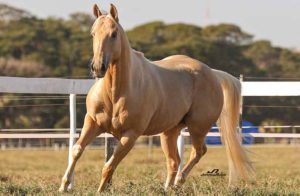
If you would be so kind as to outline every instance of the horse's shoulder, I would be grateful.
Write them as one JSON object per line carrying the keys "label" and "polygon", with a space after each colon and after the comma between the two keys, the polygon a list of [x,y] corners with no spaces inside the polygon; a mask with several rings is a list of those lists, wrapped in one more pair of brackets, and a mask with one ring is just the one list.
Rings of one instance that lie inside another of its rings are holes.
{"label": "horse's shoulder", "polygon": [[102,86],[103,82],[102,79],[98,79],[100,80],[96,81],[90,89],[87,95],[86,100],[87,109],[90,110],[88,109],[94,110],[102,106],[100,105],[103,105],[103,102],[101,94],[102,92]]}
{"label": "horse's shoulder", "polygon": [[97,94],[97,92],[100,92],[102,88],[103,79],[98,79],[91,87],[88,92],[87,97],[90,98],[96,95],[94,94]]}

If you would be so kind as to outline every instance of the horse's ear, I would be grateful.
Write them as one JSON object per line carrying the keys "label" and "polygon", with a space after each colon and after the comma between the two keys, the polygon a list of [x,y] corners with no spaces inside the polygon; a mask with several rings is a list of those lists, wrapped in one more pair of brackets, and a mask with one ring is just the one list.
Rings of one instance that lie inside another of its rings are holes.
{"label": "horse's ear", "polygon": [[116,8],[113,4],[109,4],[111,5],[110,12],[110,14],[114,19],[117,23],[118,21],[119,23],[118,12]]}
{"label": "horse's ear", "polygon": [[101,16],[102,14],[98,6],[96,5],[98,4],[94,4],[93,9],[94,16],[97,18]]}

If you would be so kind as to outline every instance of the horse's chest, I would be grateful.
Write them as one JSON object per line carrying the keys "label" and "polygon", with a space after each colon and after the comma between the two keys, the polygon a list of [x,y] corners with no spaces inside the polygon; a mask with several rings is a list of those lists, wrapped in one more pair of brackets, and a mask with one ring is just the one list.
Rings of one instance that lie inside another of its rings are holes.
{"label": "horse's chest", "polygon": [[111,124],[114,129],[124,129],[124,127],[128,121],[128,112],[127,110],[123,110],[123,111],[118,112],[118,114],[114,115],[113,116],[111,120]]}

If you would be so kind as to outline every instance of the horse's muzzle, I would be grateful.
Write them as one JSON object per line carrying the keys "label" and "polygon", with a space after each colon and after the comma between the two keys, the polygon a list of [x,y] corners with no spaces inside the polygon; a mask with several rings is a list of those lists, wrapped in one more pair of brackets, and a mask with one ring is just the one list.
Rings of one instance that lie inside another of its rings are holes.
{"label": "horse's muzzle", "polygon": [[[105,74],[109,66],[109,61],[107,57],[105,56],[104,55],[102,59],[98,64],[98,66],[94,64],[94,65],[91,66],[91,72],[93,75],[93,77],[101,78],[104,77]],[[100,70],[99,68],[100,66]]]}

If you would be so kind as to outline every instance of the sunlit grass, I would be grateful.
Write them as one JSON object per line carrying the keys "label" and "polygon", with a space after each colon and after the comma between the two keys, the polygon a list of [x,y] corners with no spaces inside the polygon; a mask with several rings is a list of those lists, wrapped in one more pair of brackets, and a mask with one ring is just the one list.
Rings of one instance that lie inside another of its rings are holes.
{"label": "sunlit grass", "polygon": [[[152,156],[148,157],[148,148],[135,148],[125,159],[120,165],[116,171],[113,178],[113,185],[103,195],[217,195],[300,195],[300,147],[258,147],[250,148],[252,160],[255,162],[256,172],[256,179],[247,185],[242,185],[237,188],[227,188],[228,181],[227,176],[223,177],[200,176],[204,173],[215,168],[227,174],[227,162],[224,149],[217,147],[210,147],[208,152],[194,169],[184,185],[181,189],[171,189],[165,192],[163,188],[166,173],[165,158],[160,148],[154,148]],[[37,150],[9,150],[5,151],[0,151],[0,195],[60,195],[57,191],[59,187],[61,178],[67,165],[67,151]],[[104,150],[97,150],[87,149],[79,161],[76,168],[75,183],[75,187],[70,193],[73,195],[94,195],[98,187],[100,180],[100,172],[103,165],[104,154]],[[185,154],[187,160],[189,148],[187,148]]]}

